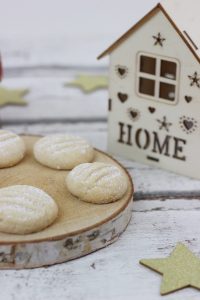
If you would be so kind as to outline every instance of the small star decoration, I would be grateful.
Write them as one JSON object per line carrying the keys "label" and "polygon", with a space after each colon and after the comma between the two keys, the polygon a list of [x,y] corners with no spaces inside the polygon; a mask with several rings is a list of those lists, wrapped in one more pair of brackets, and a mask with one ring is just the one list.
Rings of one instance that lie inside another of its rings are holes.
{"label": "small star decoration", "polygon": [[156,46],[157,45],[161,45],[159,46],[163,47],[163,42],[167,40],[161,36],[161,32],[160,34],[159,32],[157,36],[153,36],[153,37],[155,40],[154,46],[155,45]]}
{"label": "small star decoration", "polygon": [[184,244],[178,243],[174,250],[168,258],[154,259],[143,259],[139,262],[143,265],[163,275],[160,291],[161,295],[165,295],[178,290],[182,289],[186,287],[193,287],[200,290],[200,259],[191,252]]}
{"label": "small star decoration", "polygon": [[192,76],[190,74],[188,77],[191,81],[190,86],[194,86],[195,84],[199,89],[200,87],[200,77],[196,71]]}
{"label": "small star decoration", "polygon": [[75,80],[69,83],[66,83],[65,86],[73,86],[78,87],[84,91],[86,93],[90,93],[95,91],[99,89],[104,89],[108,87],[108,79],[106,76],[88,75],[78,75]]}
{"label": "small star decoration", "polygon": [[165,129],[168,133],[169,131],[169,127],[173,125],[171,124],[173,123],[167,122],[167,119],[165,115],[163,118],[163,120],[156,119],[158,120],[156,121],[160,124],[159,129],[160,130]]}
{"label": "small star decoration", "polygon": [[27,104],[23,97],[25,95],[29,92],[28,91],[27,89],[15,89],[11,90],[3,87],[0,87],[0,106],[3,106],[8,104],[19,105],[23,105]]}

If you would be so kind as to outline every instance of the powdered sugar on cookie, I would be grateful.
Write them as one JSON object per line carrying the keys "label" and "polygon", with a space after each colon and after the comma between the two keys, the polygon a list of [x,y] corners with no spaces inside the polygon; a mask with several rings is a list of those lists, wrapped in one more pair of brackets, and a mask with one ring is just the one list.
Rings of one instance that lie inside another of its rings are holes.
{"label": "powdered sugar on cookie", "polygon": [[55,135],[47,136],[41,139],[35,144],[34,149],[34,155],[37,161],[46,166],[56,169],[71,169],[79,164],[92,161],[94,157],[94,151],[91,145],[87,141],[82,138],[75,136],[64,134],[57,134]]}
{"label": "powdered sugar on cookie", "polygon": [[88,163],[82,164],[74,168],[68,175],[66,179],[66,183],[68,188],[71,193],[81,199],[87,202],[96,203],[106,203],[113,202],[119,199],[124,195],[127,190],[127,181],[125,176],[121,170],[117,166],[109,164],[98,162]]}
{"label": "powdered sugar on cookie", "polygon": [[25,145],[21,137],[12,132],[4,130],[0,130],[0,168],[10,167],[16,165],[18,162],[22,160],[25,154]]}
{"label": "powdered sugar on cookie", "polygon": [[47,227],[54,221],[58,214],[58,209],[57,205],[53,199],[46,193],[40,189],[32,186],[22,185],[17,185],[0,189],[0,231],[5,233],[20,234],[27,234],[39,231]]}

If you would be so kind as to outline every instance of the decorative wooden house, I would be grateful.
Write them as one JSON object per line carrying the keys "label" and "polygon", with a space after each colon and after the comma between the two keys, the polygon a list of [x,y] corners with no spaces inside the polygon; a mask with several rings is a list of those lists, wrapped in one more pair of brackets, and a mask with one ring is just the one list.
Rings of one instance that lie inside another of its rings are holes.
{"label": "decorative wooden house", "polygon": [[200,21],[199,17],[200,5],[200,0],[168,0],[155,7],[143,18],[97,58],[101,58],[108,54],[110,55],[109,91],[108,142],[109,151],[140,162],[149,164],[200,179],[200,49]]}

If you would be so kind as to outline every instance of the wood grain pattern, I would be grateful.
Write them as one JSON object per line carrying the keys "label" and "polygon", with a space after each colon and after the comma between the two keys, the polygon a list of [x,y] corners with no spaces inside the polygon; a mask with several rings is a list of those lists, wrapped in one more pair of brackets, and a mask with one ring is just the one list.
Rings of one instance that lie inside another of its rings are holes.
{"label": "wood grain pattern", "polygon": [[[41,268],[30,270],[0,270],[0,282],[1,298],[8,300],[67,300],[90,300],[94,299],[101,300],[107,299],[112,300],[160,300],[164,298],[159,295],[160,276],[146,269],[139,265],[139,259],[167,256],[178,241],[182,242],[189,246],[193,252],[200,256],[200,237],[199,221],[200,199],[200,181],[178,175],[119,158],[120,162],[128,169],[134,180],[136,193],[134,198],[133,217],[126,231],[117,242],[110,246],[85,257],[48,268]],[[20,87],[30,88],[30,93],[27,97],[28,104],[27,108],[7,107],[0,110],[1,126],[19,133],[36,134],[46,134],[58,132],[68,132],[78,134],[88,139],[96,147],[102,150],[106,150],[107,144],[107,132],[106,113],[108,96],[106,91],[100,91],[87,97],[79,91],[74,89],[64,89],[62,84],[79,74],[92,73],[106,74],[106,59],[96,63],[96,55],[107,46],[110,42],[120,35],[119,31],[112,36],[101,37],[95,35],[84,38],[85,51],[81,48],[80,38],[70,37],[59,38],[55,46],[55,40],[41,40],[30,37],[28,42],[23,38],[19,40],[13,37],[1,39],[1,49],[4,55],[5,79],[2,83],[11,88]],[[189,288],[167,296],[168,300],[199,300],[199,292]],[[121,33],[129,27],[120,22]],[[78,56],[74,52],[74,48],[81,49],[82,55]],[[88,103],[94,106],[88,114]],[[131,16],[129,26],[134,23]],[[136,7],[132,0],[130,6]],[[135,13],[136,9],[132,9],[131,14]],[[110,22],[111,26],[116,27],[114,23]],[[148,3],[150,9],[153,3]],[[116,15],[120,15],[120,10]],[[80,22],[76,22],[79,27]],[[43,105],[44,101],[48,105]]]}
{"label": "wood grain pattern", "polygon": [[82,256],[104,247],[117,240],[119,236],[125,229],[130,221],[132,205],[132,199],[133,189],[131,180],[127,172],[115,161],[110,157],[103,153],[96,150],[94,161],[111,163],[120,167],[122,171],[127,178],[128,184],[128,190],[122,199],[113,203],[101,205],[97,205],[81,201],[70,194],[65,185],[65,179],[69,171],[54,170],[44,166],[35,161],[32,153],[34,144],[38,139],[38,137],[32,136],[24,136],[27,152],[25,157],[22,162],[15,166],[10,168],[1,169],[0,174],[1,180],[0,187],[5,187],[18,184],[29,185],[42,189],[48,194],[57,202],[59,209],[59,215],[52,225],[43,230],[36,233],[23,235],[0,233],[0,268],[30,268],[53,264],[65,261]]}

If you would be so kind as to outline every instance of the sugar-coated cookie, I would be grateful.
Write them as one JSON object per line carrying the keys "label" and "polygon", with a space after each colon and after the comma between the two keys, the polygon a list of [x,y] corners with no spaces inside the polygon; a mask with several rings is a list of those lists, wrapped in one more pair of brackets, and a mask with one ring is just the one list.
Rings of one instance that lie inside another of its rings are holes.
{"label": "sugar-coated cookie", "polygon": [[16,185],[0,189],[0,232],[16,234],[27,234],[35,232],[40,231],[50,225],[54,221],[58,214],[58,209],[57,205],[53,199],[46,193],[42,190],[32,186],[22,185]]}
{"label": "sugar-coated cookie", "polygon": [[21,161],[25,154],[25,146],[24,142],[21,137],[12,132],[5,130],[0,130],[0,168],[10,167],[15,165],[20,161]]}
{"label": "sugar-coated cookie", "polygon": [[98,204],[107,203],[113,202],[120,199],[124,195],[127,190],[128,185],[126,177],[118,167],[114,165],[98,162],[88,163],[81,164],[70,171],[66,178],[66,182],[68,190],[75,196],[84,201]]}
{"label": "sugar-coated cookie", "polygon": [[94,151],[91,145],[84,139],[79,137],[66,134],[56,134],[41,138],[34,146],[34,155],[37,161],[46,166],[56,169],[64,169],[69,170],[73,168],[81,163],[90,162],[94,159]]}

